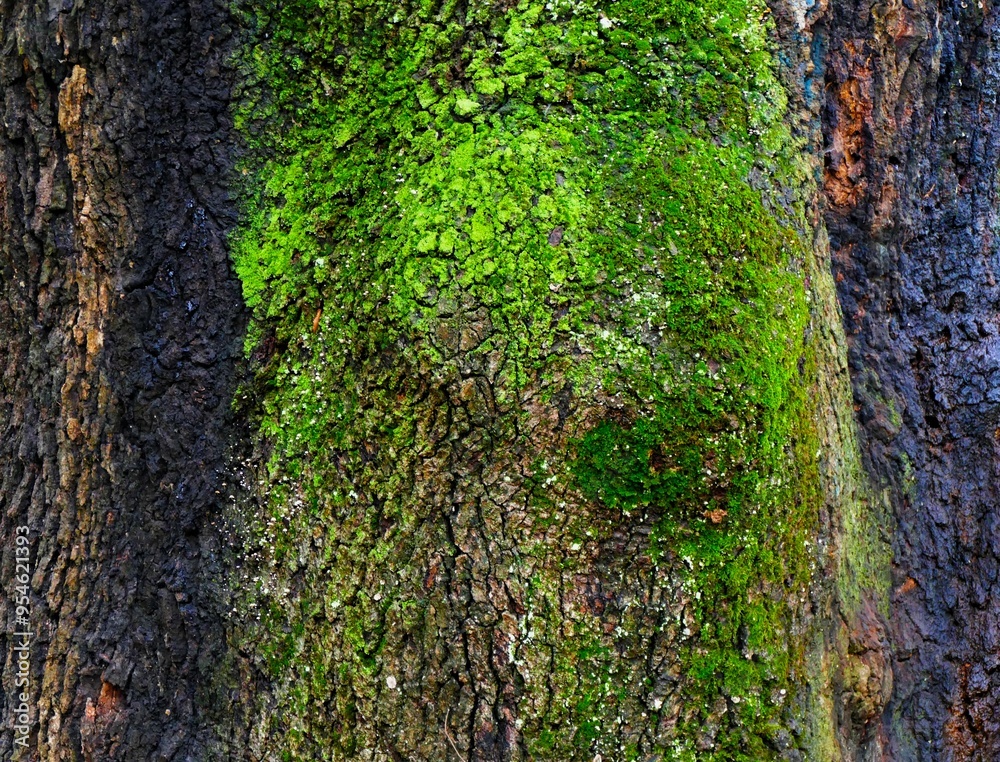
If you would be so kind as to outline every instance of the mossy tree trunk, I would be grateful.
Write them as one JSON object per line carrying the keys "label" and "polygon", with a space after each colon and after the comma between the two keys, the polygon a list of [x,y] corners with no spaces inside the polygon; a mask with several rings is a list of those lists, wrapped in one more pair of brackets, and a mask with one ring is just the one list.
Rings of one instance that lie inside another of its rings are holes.
{"label": "mossy tree trunk", "polygon": [[[701,759],[705,760],[842,759],[867,746],[888,691],[879,610],[887,561],[858,464],[837,317],[808,153],[819,144],[819,117],[798,81],[790,110],[770,52],[776,33],[762,4],[623,2],[246,4],[241,12],[254,38],[243,53],[248,79],[237,103],[237,126],[248,141],[246,220],[234,240],[235,261],[254,315],[247,343],[257,379],[240,393],[262,439],[232,513],[246,542],[236,607],[247,624],[241,647],[267,675],[249,745],[257,757],[299,759]],[[782,6],[785,41],[797,62],[803,29]],[[858,622],[875,634],[850,635]]]}
{"label": "mossy tree trunk", "polygon": [[[991,746],[993,622],[986,603],[993,567],[988,494],[967,486],[987,480],[993,449],[990,233],[995,223],[992,10],[798,5],[740,0],[449,2],[82,2],[62,5],[0,0],[0,333],[5,349],[0,398],[5,718],[15,714],[17,527],[30,537],[31,731],[26,751],[0,736],[1,759],[508,760],[848,760],[981,758]],[[856,444],[844,346],[851,356],[868,483]],[[848,332],[840,331],[825,228],[829,226]],[[888,511],[898,519],[895,578],[888,577]],[[965,384],[961,362],[982,371]]]}

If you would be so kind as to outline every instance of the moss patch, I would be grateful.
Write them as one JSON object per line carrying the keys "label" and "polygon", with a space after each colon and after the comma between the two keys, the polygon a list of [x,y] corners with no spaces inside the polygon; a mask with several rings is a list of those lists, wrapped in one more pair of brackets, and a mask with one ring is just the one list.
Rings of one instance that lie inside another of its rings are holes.
{"label": "moss patch", "polygon": [[[279,688],[280,710],[268,721],[286,759],[342,758],[387,745],[417,757],[446,746],[393,723],[416,712],[427,675],[404,672],[407,658],[477,676],[475,653],[491,654],[481,675],[510,687],[514,699],[493,698],[491,727],[516,714],[519,749],[534,759],[640,758],[758,760],[776,758],[802,645],[795,638],[817,512],[816,440],[805,399],[815,372],[804,337],[809,312],[801,265],[801,187],[768,46],[764,3],[729,0],[652,2],[368,3],[295,1],[242,7],[257,39],[243,54],[249,81],[237,123],[248,139],[246,223],[234,242],[236,265],[255,318],[246,346],[256,364],[260,427],[275,448],[259,482],[269,509],[256,525],[246,613],[263,612],[246,640]],[[612,579],[600,548],[619,532],[643,538],[635,608],[569,591],[574,580]],[[668,583],[683,592],[685,619],[640,616]],[[438,699],[477,719],[483,699],[456,677]],[[672,667],[644,664],[638,654],[669,632]],[[459,639],[466,664],[438,641]],[[505,586],[510,603],[493,600],[492,583]],[[673,687],[665,699],[658,670],[670,673]],[[498,637],[511,655],[497,662]]]}

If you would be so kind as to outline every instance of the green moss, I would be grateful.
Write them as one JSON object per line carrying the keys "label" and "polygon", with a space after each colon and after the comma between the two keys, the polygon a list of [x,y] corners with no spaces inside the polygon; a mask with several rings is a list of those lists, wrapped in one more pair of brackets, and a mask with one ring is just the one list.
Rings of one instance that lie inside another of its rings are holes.
{"label": "green moss", "polygon": [[[517,658],[549,671],[524,680],[520,716],[527,749],[537,759],[590,759],[600,749],[614,757],[760,761],[774,757],[770,741],[787,715],[784,696],[803,649],[794,636],[817,510],[816,440],[805,399],[813,373],[804,336],[808,315],[802,272],[801,210],[777,206],[778,194],[800,185],[768,46],[764,3],[738,0],[490,3],[292,2],[243,7],[258,39],[243,55],[250,79],[237,122],[250,143],[245,225],[234,241],[234,260],[255,319],[246,346],[257,360],[260,426],[275,448],[261,483],[270,510],[254,529],[260,581],[244,606],[267,610],[247,639],[285,690],[273,722],[307,725],[309,733],[285,736],[287,759],[305,759],[325,745],[348,757],[376,731],[348,717],[382,718],[384,669],[398,666],[399,650],[445,627],[443,595],[428,583],[428,549],[461,556],[454,528],[441,514],[438,494],[480,489],[461,480],[481,467],[455,454],[454,444],[515,469],[531,527],[491,573],[510,562],[509,588],[524,606]],[[678,578],[692,602],[690,634],[677,637],[681,713],[670,741],[621,724],[635,669],[618,651],[649,626],[638,612],[621,614],[622,635],[609,636],[596,615],[565,619],[565,581],[591,568],[568,548],[598,544],[620,526],[652,524],[648,547],[655,579]],[[566,388],[576,401],[570,441],[546,441],[528,399],[548,404]],[[726,697],[731,717],[708,749],[694,750],[719,696]],[[750,175],[771,176],[774,188],[751,188]]]}

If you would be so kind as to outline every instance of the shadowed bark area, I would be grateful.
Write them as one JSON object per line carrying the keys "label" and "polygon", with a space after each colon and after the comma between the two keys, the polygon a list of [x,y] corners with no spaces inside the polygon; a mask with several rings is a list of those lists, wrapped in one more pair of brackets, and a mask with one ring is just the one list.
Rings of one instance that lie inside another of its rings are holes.
{"label": "shadowed bark area", "polygon": [[868,469],[891,493],[895,519],[893,589],[889,622],[894,690],[878,731],[882,758],[893,760],[994,760],[1000,756],[1000,660],[1000,619],[996,602],[1000,553],[1000,324],[997,317],[998,162],[1000,158],[1000,29],[994,5],[976,1],[956,3],[832,3],[819,37],[824,62],[827,220],[848,341],[857,412]]}
{"label": "shadowed bark area", "polygon": [[[31,537],[31,732],[27,750],[13,747],[10,733],[0,735],[0,758],[55,760],[204,759],[211,736],[200,707],[219,698],[210,694],[221,642],[221,618],[211,602],[220,539],[212,527],[243,315],[237,282],[230,271],[224,237],[236,220],[227,190],[231,145],[226,47],[231,37],[226,3],[205,1],[47,3],[7,0],[0,3],[0,353],[0,535],[3,539],[1,620],[7,633],[14,631],[14,528],[26,524]],[[11,716],[15,671],[10,637],[0,637],[4,663],[0,707],[5,718]]]}

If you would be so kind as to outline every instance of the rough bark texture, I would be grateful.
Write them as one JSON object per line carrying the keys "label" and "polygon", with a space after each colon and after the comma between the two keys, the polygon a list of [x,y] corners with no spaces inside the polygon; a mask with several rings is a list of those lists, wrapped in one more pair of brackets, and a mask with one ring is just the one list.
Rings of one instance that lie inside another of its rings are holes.
{"label": "rough bark texture", "polygon": [[[0,0],[0,535],[3,539],[2,716],[13,716],[16,527],[28,526],[31,552],[31,733],[27,752],[0,734],[0,759],[83,760],[315,759],[973,761],[1000,758],[1000,621],[992,602],[999,574],[1000,326],[995,314],[1000,47],[997,13],[983,2],[772,3],[773,27],[754,3],[418,3],[242,3],[235,22],[223,0],[105,0],[72,4]],[[236,430],[231,410],[246,313],[225,240],[233,231],[244,296],[253,308],[251,380],[238,398],[256,425]],[[252,157],[238,181],[229,157],[244,140]],[[243,192],[248,216],[238,227],[233,192]],[[247,454],[228,479],[226,450]],[[768,30],[781,55],[775,64],[761,41]],[[892,579],[884,545],[892,532]]]}
{"label": "rough bark texture", "polygon": [[[249,532],[241,611],[252,621],[243,647],[271,682],[262,693],[250,749],[263,758],[546,760],[835,760],[862,754],[889,687],[877,605],[879,539],[863,514],[868,493],[858,466],[833,289],[810,164],[795,148],[820,144],[819,113],[789,74],[796,111],[786,112],[760,22],[764,6],[625,2],[605,10],[592,3],[352,3],[319,11],[309,3],[247,4],[258,29],[251,59],[259,69],[243,119],[264,185],[235,251],[251,305],[262,439],[275,443],[248,480],[266,508]],[[794,57],[801,56],[795,14],[783,7]],[[780,119],[803,123],[796,139]]]}
{"label": "rough bark texture", "polygon": [[[203,759],[211,735],[198,707],[206,702],[221,641],[221,616],[211,607],[210,580],[218,577],[218,538],[212,526],[242,323],[239,287],[230,269],[224,238],[236,219],[227,191],[231,137],[225,47],[231,36],[225,4],[210,2],[139,2],[51,3],[4,0],[0,6],[0,325],[3,363],[0,385],[0,491],[4,592],[0,613],[7,634],[14,631],[14,528],[26,524],[31,537],[31,735],[27,751],[13,746],[9,731],[0,736],[0,757],[51,760]],[[13,639],[3,636],[2,708],[6,722],[16,697]]]}
{"label": "rough bark texture", "polygon": [[1000,327],[997,322],[997,164],[1000,159],[998,16],[992,4],[974,1],[941,4],[919,2],[862,4],[832,2],[819,37],[824,62],[827,220],[849,347],[856,406],[863,433],[863,449],[870,472],[891,490],[895,521],[892,605],[889,620],[894,690],[878,731],[885,760],[991,760],[1000,757],[998,580],[998,466],[1000,451]]}

